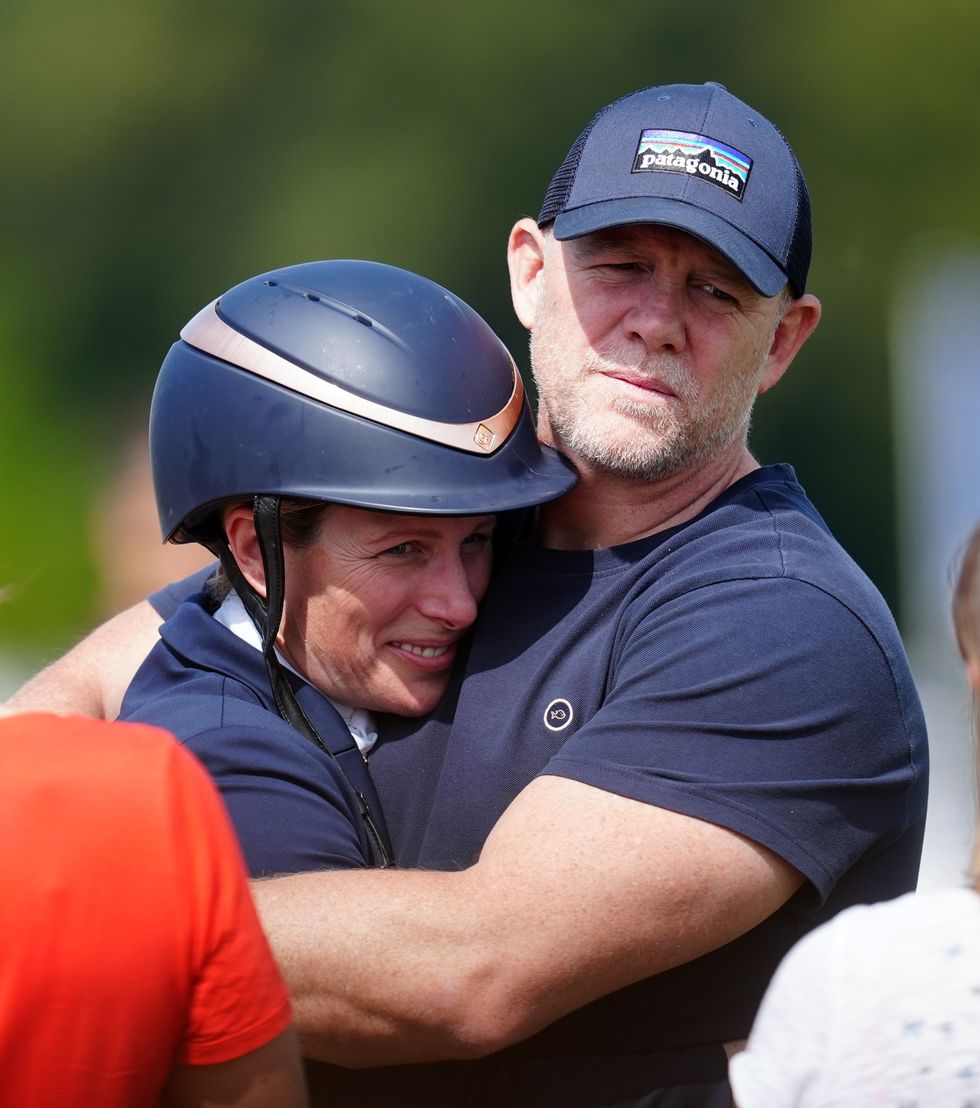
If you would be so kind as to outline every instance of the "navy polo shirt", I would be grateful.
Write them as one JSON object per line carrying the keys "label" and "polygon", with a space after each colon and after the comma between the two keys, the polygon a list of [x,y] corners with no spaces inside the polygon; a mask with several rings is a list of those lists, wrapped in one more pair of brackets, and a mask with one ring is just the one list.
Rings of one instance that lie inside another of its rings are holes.
{"label": "navy polo shirt", "polygon": [[280,718],[276,709],[262,655],[213,618],[205,592],[185,600],[161,628],[161,638],[137,673],[124,699],[120,718],[156,724],[174,733],[207,767],[222,794],[243,849],[250,872],[255,877],[328,868],[362,867],[371,863],[371,845],[362,819],[357,791],[366,796],[375,820],[383,826],[380,805],[363,759],[343,719],[325,697],[298,676],[288,675],[298,702],[331,753],[326,753]]}

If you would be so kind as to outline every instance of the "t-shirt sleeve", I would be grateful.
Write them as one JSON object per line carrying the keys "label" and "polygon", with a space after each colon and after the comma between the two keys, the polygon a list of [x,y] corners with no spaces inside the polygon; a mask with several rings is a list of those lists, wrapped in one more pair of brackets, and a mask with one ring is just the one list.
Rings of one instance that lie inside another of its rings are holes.
{"label": "t-shirt sleeve", "polygon": [[252,903],[242,858],[225,810],[205,770],[185,750],[174,743],[171,780],[171,811],[176,860],[187,910],[188,943],[193,986],[185,1038],[177,1060],[191,1065],[220,1063],[241,1056],[271,1041],[288,1026],[291,1016],[287,992],[276,967]]}
{"label": "t-shirt sleeve", "polygon": [[205,567],[178,581],[163,587],[147,597],[149,603],[163,620],[169,619],[184,600],[203,590],[207,582],[215,573],[217,564]]}
{"label": "t-shirt sleeve", "polygon": [[603,705],[558,751],[543,772],[576,779],[603,789],[728,827],[772,849],[802,872],[825,897],[839,877],[867,851],[881,843],[882,829],[908,826],[904,816],[915,774],[893,668],[871,631],[847,606],[815,586],[791,578],[730,581],[692,590],[650,610],[639,610],[622,625]]}

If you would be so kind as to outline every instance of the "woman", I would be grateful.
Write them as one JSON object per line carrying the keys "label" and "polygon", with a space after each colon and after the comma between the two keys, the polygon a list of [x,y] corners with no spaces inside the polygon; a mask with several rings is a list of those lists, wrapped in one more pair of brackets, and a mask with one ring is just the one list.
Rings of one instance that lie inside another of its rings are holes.
{"label": "woman", "polygon": [[[746,1050],[730,1062],[731,1083],[739,1108],[820,1108],[876,1105],[957,1108],[980,1103],[980,827],[978,823],[971,880],[964,886],[906,895],[887,903],[851,908],[802,940],[787,956],[774,977],[757,1016]],[[976,705],[980,705],[980,527],[969,540],[954,591],[953,614],[957,637]]]}
{"label": "woman", "polygon": [[328,261],[294,266],[245,281],[203,310],[185,328],[160,369],[151,411],[150,454],[164,540],[203,543],[220,559],[225,580],[181,605],[129,688],[120,718],[165,725],[202,758],[224,796],[253,875],[391,862],[390,850],[365,759],[375,735],[373,713],[426,714],[436,707],[490,578],[495,520],[563,494],[576,478],[557,454],[539,446],[518,371],[506,349],[477,314],[440,286],[400,269],[363,261]]}

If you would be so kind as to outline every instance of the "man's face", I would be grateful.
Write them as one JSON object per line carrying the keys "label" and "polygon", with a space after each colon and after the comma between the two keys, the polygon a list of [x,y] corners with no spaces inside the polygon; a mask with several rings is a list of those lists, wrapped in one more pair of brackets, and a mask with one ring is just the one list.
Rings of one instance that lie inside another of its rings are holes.
{"label": "man's face", "polygon": [[349,707],[417,716],[431,711],[446,688],[460,639],[474,620],[490,579],[494,517],[427,517],[368,511],[335,505],[326,511],[315,541],[308,547],[286,549],[286,599],[281,643],[291,663],[325,694]]}
{"label": "man's face", "polygon": [[562,242],[545,236],[543,286],[531,333],[531,362],[540,397],[541,433],[587,468],[643,479],[658,479],[687,470],[744,444],[753,403],[762,383],[762,372],[783,304],[782,298],[763,298],[717,251],[690,235],[664,226],[632,225]]}

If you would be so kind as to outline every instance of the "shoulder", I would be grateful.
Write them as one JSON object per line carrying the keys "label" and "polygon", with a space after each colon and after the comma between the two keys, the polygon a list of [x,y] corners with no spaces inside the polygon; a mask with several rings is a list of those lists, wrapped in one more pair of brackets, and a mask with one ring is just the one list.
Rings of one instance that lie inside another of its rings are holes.
{"label": "shoulder", "polygon": [[0,765],[3,771],[5,807],[21,833],[47,812],[58,811],[58,833],[66,837],[56,853],[61,859],[102,857],[104,866],[120,865],[131,853],[133,839],[140,841],[142,863],[152,868],[151,859],[171,853],[175,827],[197,817],[192,814],[216,802],[213,786],[201,764],[165,730],[140,723],[128,723],[32,714],[0,721]]}
{"label": "shoulder", "polygon": [[[342,778],[333,758],[285,721],[277,712],[257,701],[248,687],[230,678],[217,675],[206,675],[169,696],[158,696],[133,707],[130,717],[170,731],[200,759],[217,779],[228,773],[247,771],[251,776],[301,773],[311,787],[317,780],[333,791],[334,783]],[[327,705],[322,717],[317,722],[317,731],[328,747],[350,746],[353,739],[340,717]]]}
{"label": "shoulder", "polygon": [[62,781],[74,788],[82,776],[90,783],[86,791],[96,794],[114,780],[127,780],[136,785],[155,779],[172,761],[177,745],[171,733],[154,725],[114,722],[80,717],[31,712],[0,718],[0,755],[6,780],[16,773],[55,784]]}
{"label": "shoulder", "polygon": [[185,599],[203,590],[208,580],[214,575],[216,566],[212,565],[200,570],[149,595],[147,600],[157,613],[165,620],[170,618]]}
{"label": "shoulder", "polygon": [[837,646],[837,657],[843,644],[862,651],[863,664],[871,664],[877,654],[912,709],[911,682],[905,653],[894,618],[879,591],[833,536],[787,465],[761,468],[733,486],[697,518],[654,541],[631,594],[634,624],[646,620],[647,614],[660,611],[667,625],[678,615],[685,632],[698,620],[728,637],[733,650],[756,633],[783,639],[801,653],[818,650],[821,664],[836,656],[823,648]]}
{"label": "shoulder", "polygon": [[[240,640],[203,610],[196,597],[186,601],[164,628],[164,637],[147,658],[126,694],[120,719],[147,723],[167,729],[197,754],[216,777],[241,766],[255,771],[286,772],[290,766],[300,767],[314,779],[332,780],[337,776],[333,760],[280,717],[274,706],[262,655]],[[341,717],[321,695],[309,687],[305,702],[314,701],[316,728],[330,750],[346,749],[353,741]]]}
{"label": "shoulder", "polygon": [[702,514],[668,534],[663,555],[685,564],[688,575],[700,570],[706,581],[784,578],[808,583],[838,598],[859,597],[862,604],[877,594],[866,575],[841,547],[788,466],[770,466],[751,473],[722,494]]}
{"label": "shoulder", "polygon": [[124,701],[120,720],[145,722],[170,731],[185,743],[212,730],[225,728],[267,731],[286,726],[280,718],[266,709],[247,686],[227,675],[205,670],[187,670],[173,683],[166,682],[162,667],[154,668],[131,686]]}
{"label": "shoulder", "polygon": [[206,595],[199,593],[184,600],[160,629],[160,638],[136,673],[123,700],[121,719],[147,721],[167,728],[182,738],[237,720],[248,726],[260,725],[268,715],[264,703],[268,681],[262,656],[214,619],[208,610]]}

